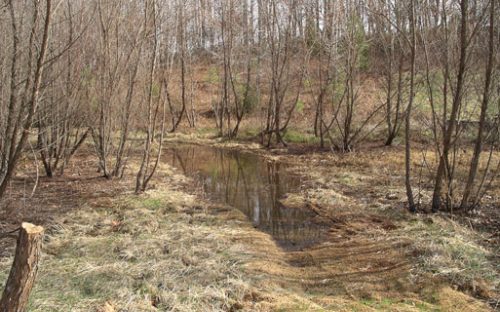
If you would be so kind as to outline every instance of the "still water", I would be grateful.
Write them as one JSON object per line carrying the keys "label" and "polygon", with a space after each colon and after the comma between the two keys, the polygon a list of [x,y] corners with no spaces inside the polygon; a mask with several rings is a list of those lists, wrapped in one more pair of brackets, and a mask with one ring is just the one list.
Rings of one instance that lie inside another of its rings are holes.
{"label": "still water", "polygon": [[278,244],[285,248],[296,249],[311,245],[318,241],[321,235],[321,226],[313,222],[315,214],[307,209],[286,208],[280,201],[288,193],[299,192],[302,183],[300,177],[287,172],[286,164],[276,161],[272,161],[248,152],[194,145],[167,146],[163,159],[171,165],[201,184],[210,200],[221,203],[227,204],[238,209],[244,213],[256,228],[271,234]]}

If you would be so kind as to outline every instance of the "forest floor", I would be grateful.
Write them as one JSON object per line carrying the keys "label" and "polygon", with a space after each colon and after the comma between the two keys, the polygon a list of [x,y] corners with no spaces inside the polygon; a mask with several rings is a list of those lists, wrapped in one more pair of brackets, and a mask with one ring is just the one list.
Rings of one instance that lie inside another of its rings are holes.
{"label": "forest floor", "polygon": [[[31,299],[29,311],[281,311],[491,311],[498,307],[500,286],[498,217],[499,185],[488,194],[488,214],[481,216],[469,217],[444,214],[411,214],[406,212],[401,170],[403,161],[403,148],[374,147],[359,153],[343,155],[311,150],[298,145],[289,149],[264,150],[254,143],[221,142],[195,135],[179,135],[169,138],[170,142],[186,142],[249,150],[260,155],[290,163],[290,170],[306,176],[306,188],[295,194],[288,194],[282,203],[286,206],[316,211],[318,222],[329,225],[328,236],[320,243],[302,250],[290,251],[280,248],[270,235],[255,229],[243,214],[235,209],[208,201],[201,190],[193,186],[192,181],[167,164],[162,164],[150,190],[141,195],[132,194],[135,168],[132,162],[125,179],[109,181],[98,176],[96,158],[86,149],[73,159],[64,176],[38,179],[36,192],[31,193],[35,182],[30,161],[25,160],[2,202],[0,213],[0,232],[14,227],[21,221],[28,221],[46,226],[47,232],[40,271]],[[12,258],[15,239],[0,240],[0,282],[6,281]],[[423,201],[428,200],[428,194],[422,192]]]}

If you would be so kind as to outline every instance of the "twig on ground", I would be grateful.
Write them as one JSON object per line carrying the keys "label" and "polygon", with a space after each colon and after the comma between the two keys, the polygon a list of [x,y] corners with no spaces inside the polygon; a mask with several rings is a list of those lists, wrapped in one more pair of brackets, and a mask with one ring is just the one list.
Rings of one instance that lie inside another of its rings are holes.
{"label": "twig on ground", "polygon": [[13,234],[19,231],[20,229],[19,227],[15,229],[10,231],[4,232],[0,232],[0,239],[11,237],[12,235]]}

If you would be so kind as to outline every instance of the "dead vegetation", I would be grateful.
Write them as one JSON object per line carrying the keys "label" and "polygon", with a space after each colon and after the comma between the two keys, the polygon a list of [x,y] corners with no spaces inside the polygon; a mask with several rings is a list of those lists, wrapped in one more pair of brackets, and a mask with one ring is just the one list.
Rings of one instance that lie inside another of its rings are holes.
{"label": "dead vegetation", "polygon": [[[0,12],[2,47],[0,61],[0,232],[16,228],[24,220],[48,228],[41,274],[32,299],[31,311],[144,311],[241,310],[426,311],[489,310],[499,307],[500,183],[498,61],[498,1],[453,0],[446,2],[399,1],[213,0],[148,0],[138,1],[104,0],[6,1]],[[275,170],[268,163],[285,162],[292,175],[301,176],[299,189],[284,195],[279,189],[279,173],[269,179],[269,191],[285,208],[307,210],[313,226],[321,226],[320,239],[303,247],[281,248],[278,239],[258,230],[235,208],[214,205],[194,182],[163,163],[164,145],[185,142],[243,151],[263,156],[267,171]],[[8,237],[0,241],[0,281],[5,279],[11,261],[14,242]]]}
{"label": "dead vegetation", "polygon": [[[431,217],[410,215],[398,207],[399,201],[386,194],[399,192],[388,182],[359,197],[359,192],[370,184],[371,166],[354,157],[335,162],[342,167],[349,167],[349,175],[337,173],[327,157],[315,155],[309,161],[318,163],[309,172],[308,187],[302,194],[289,194],[283,203],[301,209],[313,209],[317,214],[317,222],[328,224],[329,230],[322,243],[302,250],[288,251],[279,248],[270,235],[254,229],[242,214],[229,207],[217,206],[204,201],[200,190],[193,188],[190,180],[166,165],[162,165],[150,191],[140,195],[130,193],[131,178],[101,184],[91,169],[75,173],[70,166],[67,176],[39,183],[45,194],[43,206],[50,210],[37,211],[49,226],[40,273],[30,304],[30,310],[39,311],[263,311],[489,311],[487,301],[494,303],[498,289],[499,276],[492,259],[492,251],[479,243],[481,237],[458,222],[439,215]],[[40,203],[42,197],[30,197],[12,190],[8,191],[14,204],[15,195],[25,199],[25,213]],[[12,258],[3,257],[0,264],[0,280],[5,280]],[[305,156],[277,156],[298,165],[297,159]],[[77,161],[95,161],[82,156]],[[64,187],[66,196],[58,195]],[[326,166],[333,174],[324,172]],[[31,178],[15,180],[20,183]]]}

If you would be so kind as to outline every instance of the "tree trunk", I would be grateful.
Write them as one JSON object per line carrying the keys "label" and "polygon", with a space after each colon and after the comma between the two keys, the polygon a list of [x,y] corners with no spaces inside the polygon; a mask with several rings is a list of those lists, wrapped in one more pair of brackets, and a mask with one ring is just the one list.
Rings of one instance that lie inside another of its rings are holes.
{"label": "tree trunk", "polygon": [[[460,56],[456,86],[454,94],[448,128],[445,130],[443,141],[443,151],[440,158],[435,180],[434,190],[432,200],[432,212],[436,212],[440,209],[441,203],[441,197],[443,178],[448,168],[448,157],[449,153],[452,148],[452,138],[456,123],[462,98],[462,94],[464,87],[464,83],[466,71],[466,63],[468,55],[467,50],[468,44],[468,40],[467,36],[468,32],[467,24],[468,8],[468,0],[463,0],[460,2],[461,12],[460,43]],[[444,118],[444,122],[446,123],[446,118]]]}
{"label": "tree trunk", "polygon": [[412,0],[410,7],[411,48],[411,58],[410,81],[410,90],[409,101],[406,114],[405,137],[405,182],[408,205],[410,212],[415,213],[416,211],[416,207],[411,186],[411,119],[411,115],[414,98],[415,76],[416,43],[415,16],[415,4],[414,0]]}
{"label": "tree trunk", "polygon": [[479,165],[480,155],[482,150],[483,140],[483,135],[489,103],[489,98],[492,75],[494,64],[494,58],[495,40],[494,36],[495,32],[495,1],[491,1],[490,7],[489,34],[488,55],[488,59],[486,67],[484,89],[480,116],[479,127],[473,155],[470,166],[467,182],[462,199],[461,208],[470,210],[472,205],[469,201]]}
{"label": "tree trunk", "polygon": [[[7,139],[11,141],[8,146],[10,150],[4,151],[5,147],[0,144],[0,154],[4,154],[2,158],[2,163],[0,163],[0,198],[5,193],[8,184],[14,173],[19,159],[27,141],[33,119],[38,107],[39,97],[40,90],[42,86],[42,77],[45,66],[45,59],[48,48],[51,19],[51,0],[46,0],[45,20],[43,30],[42,39],[34,73],[33,83],[30,91],[28,104],[23,105],[19,107],[20,111],[15,122],[11,117],[16,110],[17,104],[16,87],[12,88],[7,121]],[[17,43],[18,38],[16,26],[13,26],[14,36],[14,51],[12,65],[11,83],[15,86],[16,82]],[[11,12],[13,25],[15,25],[13,2],[9,3]],[[28,89],[27,87],[23,96],[24,98],[28,98]],[[35,33],[35,25],[33,25],[32,32],[33,37]],[[31,72],[31,63],[29,61],[28,72]],[[30,52],[33,47],[30,40],[29,48]],[[18,135],[18,129],[22,127],[22,131]],[[22,111],[26,112],[23,117]],[[34,20],[36,23],[36,13]],[[13,130],[8,129],[13,126]],[[37,10],[37,4],[34,9]]]}
{"label": "tree trunk", "polygon": [[33,225],[28,223],[23,223],[20,229],[15,256],[11,271],[7,281],[6,286],[0,301],[0,311],[7,312],[22,312],[26,310],[28,299],[36,278],[41,250],[44,230],[42,227]]}

